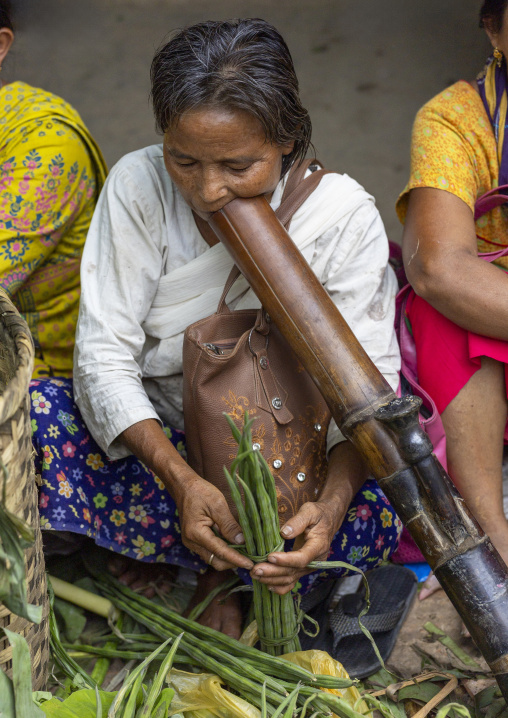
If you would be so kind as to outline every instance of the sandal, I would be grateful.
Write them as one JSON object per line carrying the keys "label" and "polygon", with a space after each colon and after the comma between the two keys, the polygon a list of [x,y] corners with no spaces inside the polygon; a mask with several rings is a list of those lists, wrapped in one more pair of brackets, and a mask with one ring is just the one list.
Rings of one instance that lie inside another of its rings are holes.
{"label": "sandal", "polygon": [[[357,592],[344,595],[340,598],[335,608],[328,612],[339,581],[327,582],[334,585],[330,586],[324,600],[318,603],[306,596],[302,601],[302,608],[320,624],[320,633],[314,638],[300,634],[302,650],[317,649],[326,651],[342,664],[352,678],[364,678],[382,668],[369,640],[363,633],[359,625],[358,616],[365,605],[365,591],[363,583]],[[370,590],[370,610],[361,620],[363,624],[372,634],[383,660],[387,660],[395,644],[397,636],[416,594],[417,580],[414,572],[400,565],[388,564],[374,569],[366,574]]]}

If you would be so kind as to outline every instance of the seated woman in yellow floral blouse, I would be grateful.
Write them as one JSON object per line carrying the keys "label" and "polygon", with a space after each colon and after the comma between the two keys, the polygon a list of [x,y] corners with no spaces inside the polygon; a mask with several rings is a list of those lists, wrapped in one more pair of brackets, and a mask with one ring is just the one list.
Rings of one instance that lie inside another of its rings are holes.
{"label": "seated woman in yellow floral blouse", "polygon": [[[36,351],[34,376],[71,376],[75,333],[80,295],[80,262],[82,250],[97,198],[105,178],[106,168],[100,151],[77,112],[62,99],[48,92],[21,82],[7,82],[0,80],[0,285],[9,295],[31,329]],[[9,4],[6,0],[0,0],[0,67],[9,51],[13,40],[13,28]]]}

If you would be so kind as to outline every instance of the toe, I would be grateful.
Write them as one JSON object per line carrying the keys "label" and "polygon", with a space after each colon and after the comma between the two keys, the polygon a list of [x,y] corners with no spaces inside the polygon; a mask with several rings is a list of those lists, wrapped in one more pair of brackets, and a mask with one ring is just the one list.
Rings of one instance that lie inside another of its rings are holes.
{"label": "toe", "polygon": [[109,560],[107,565],[110,572],[113,576],[118,577],[124,573],[128,569],[129,561],[126,557],[116,554],[114,554]]}
{"label": "toe", "polygon": [[434,573],[431,573],[425,582],[419,594],[419,599],[420,601],[424,600],[437,591],[442,589],[440,584]]}

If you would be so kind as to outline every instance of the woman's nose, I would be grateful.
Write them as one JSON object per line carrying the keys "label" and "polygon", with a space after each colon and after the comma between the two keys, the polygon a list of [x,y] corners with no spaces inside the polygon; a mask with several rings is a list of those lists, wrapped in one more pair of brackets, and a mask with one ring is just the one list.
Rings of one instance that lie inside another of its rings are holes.
{"label": "woman's nose", "polygon": [[199,189],[199,195],[204,204],[210,206],[227,197],[229,191],[223,175],[220,171],[214,170],[204,170],[202,174]]}

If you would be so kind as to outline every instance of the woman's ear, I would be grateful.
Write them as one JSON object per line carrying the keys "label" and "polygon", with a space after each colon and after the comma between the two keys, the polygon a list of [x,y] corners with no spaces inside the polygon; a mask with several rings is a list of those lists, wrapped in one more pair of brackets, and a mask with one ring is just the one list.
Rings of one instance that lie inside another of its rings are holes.
{"label": "woman's ear", "polygon": [[12,44],[14,38],[14,34],[10,28],[2,27],[4,28],[0,28],[0,68],[8,53]]}
{"label": "woman's ear", "polygon": [[294,148],[295,142],[294,140],[291,141],[283,145],[282,146],[282,155],[285,156],[291,154]]}
{"label": "woman's ear", "polygon": [[497,46],[497,42],[499,34],[498,32],[494,31],[494,25],[491,18],[488,17],[483,20],[483,26],[486,33],[491,43],[494,48]]}

